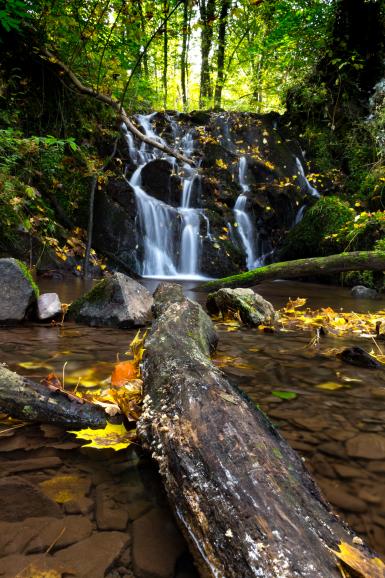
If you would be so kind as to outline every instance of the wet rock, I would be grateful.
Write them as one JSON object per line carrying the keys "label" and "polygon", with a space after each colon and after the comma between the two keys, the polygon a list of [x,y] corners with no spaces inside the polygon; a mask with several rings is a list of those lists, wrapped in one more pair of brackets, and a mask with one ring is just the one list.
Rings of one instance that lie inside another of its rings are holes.
{"label": "wet rock", "polygon": [[248,325],[255,326],[262,324],[269,324],[273,322],[275,318],[275,312],[272,304],[251,289],[240,288],[236,289],[223,288],[208,295],[206,305],[210,314],[215,315],[221,314],[225,318],[229,315],[239,314],[242,322]]}
{"label": "wet rock", "polygon": [[0,259],[0,324],[12,324],[22,321],[25,317],[29,308],[37,298],[38,294],[38,290],[31,277],[26,267],[18,260],[11,258]]}
{"label": "wet rock", "polygon": [[371,289],[364,286],[358,285],[359,286],[354,286],[351,290],[351,294],[354,298],[365,299],[375,299],[379,296],[376,290]]}
{"label": "wet rock", "polygon": [[328,455],[342,458],[346,457],[346,453],[342,444],[335,442],[326,442],[326,443],[319,445],[319,450]]}
{"label": "wet rock", "polygon": [[346,448],[349,456],[355,458],[361,458],[371,460],[385,460],[385,436],[374,433],[362,433],[346,441]]}
{"label": "wet rock", "polygon": [[366,502],[370,504],[378,505],[382,503],[383,497],[382,495],[378,494],[374,488],[363,488],[359,490],[358,497]]}
{"label": "wet rock", "polygon": [[133,533],[133,568],[136,576],[140,578],[173,578],[175,567],[178,558],[185,548],[185,544],[170,515],[167,511],[156,508],[152,510],[134,522],[132,527]]}
{"label": "wet rock", "polygon": [[183,291],[183,288],[180,284],[167,282],[161,282],[156,289],[153,295],[154,300],[154,304],[152,308],[153,313],[154,317],[159,317],[164,310],[172,303],[182,303],[185,299]]}
{"label": "wet rock", "polygon": [[114,273],[111,277],[104,279],[95,285],[93,289],[71,305],[67,314],[68,318],[87,325],[98,327],[103,326],[125,328],[145,325],[151,318],[152,297],[145,287],[134,280],[121,273]]}
{"label": "wet rock", "polygon": [[[126,534],[121,532],[99,532],[92,535],[92,536],[56,553],[53,557],[53,565],[59,564],[59,566],[67,568],[67,572],[77,578],[104,578],[106,572],[119,557],[121,552],[126,546],[128,539]],[[72,571],[68,572],[69,568]]]}
{"label": "wet rock", "polygon": [[58,576],[67,575],[68,568],[63,567],[59,562],[55,563],[51,557],[43,554],[32,555],[12,554],[1,559],[0,570],[0,574],[1,578],[14,578],[20,576],[25,576],[29,578],[40,576],[51,576],[50,570],[54,569],[56,571],[55,578]]}
{"label": "wet rock", "polygon": [[94,506],[94,503],[92,499],[84,496],[74,500],[70,500],[64,503],[64,508],[66,513],[70,515],[82,514],[85,515],[89,514],[92,510]]}
{"label": "wet rock", "polygon": [[343,510],[351,512],[362,513],[367,510],[367,506],[364,501],[346,491],[343,486],[336,484],[329,480],[324,479],[319,481],[319,483],[328,500],[335,506]]}
{"label": "wet rock", "polygon": [[0,556],[4,556],[16,553],[22,553],[29,554],[45,552],[54,543],[53,550],[57,550],[68,546],[86,538],[92,533],[92,525],[88,518],[81,516],[74,516],[61,519],[42,517],[29,518],[21,522],[0,522]]}
{"label": "wet rock", "polygon": [[123,530],[126,528],[128,521],[128,513],[125,507],[121,507],[114,499],[115,494],[119,492],[119,488],[106,483],[99,485],[96,489],[95,497],[96,503],[96,520],[99,530]]}
{"label": "wet rock", "polygon": [[0,480],[0,520],[11,522],[21,521],[31,517],[49,517],[62,518],[62,513],[58,505],[48,497],[36,486],[21,477],[14,476]]}
{"label": "wet rock", "polygon": [[356,346],[354,347],[347,348],[337,355],[341,360],[352,365],[362,367],[373,369],[379,369],[384,366],[379,362],[372,356],[360,347]]}
{"label": "wet rock", "polygon": [[61,303],[59,297],[56,293],[46,293],[39,296],[37,302],[38,319],[41,321],[45,321],[53,319],[61,314]]}
{"label": "wet rock", "polygon": [[339,476],[343,478],[365,478],[366,474],[365,470],[362,470],[356,467],[345,464],[333,464],[336,471]]}
{"label": "wet rock", "polygon": [[176,207],[180,206],[181,192],[180,178],[173,174],[173,167],[168,161],[161,159],[156,159],[146,164],[141,173],[142,183],[143,188],[152,196],[164,202],[169,205]]}
{"label": "wet rock", "polygon": [[3,461],[1,465],[1,470],[0,475],[3,476],[18,473],[25,472],[29,472],[39,470],[43,470],[49,468],[54,468],[62,466],[62,460],[57,457],[43,457],[39,458],[20,460]]}

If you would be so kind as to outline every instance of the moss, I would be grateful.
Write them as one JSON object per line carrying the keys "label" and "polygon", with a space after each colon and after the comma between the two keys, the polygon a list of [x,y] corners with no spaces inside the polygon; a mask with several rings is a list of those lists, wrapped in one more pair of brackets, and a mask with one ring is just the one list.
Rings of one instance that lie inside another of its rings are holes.
{"label": "moss", "polygon": [[333,237],[346,223],[352,220],[354,212],[347,203],[334,196],[322,198],[312,207],[305,214],[303,220],[288,233],[282,247],[279,252],[279,260],[284,261],[294,259],[329,255],[338,253],[344,248],[339,240]]}
{"label": "moss", "polygon": [[31,285],[34,291],[36,298],[38,298],[40,293],[39,289],[31,274],[31,273],[27,266],[21,261],[17,259],[15,259],[16,262],[19,267],[24,275]]}
{"label": "moss", "polygon": [[109,279],[102,279],[88,292],[78,299],[73,302],[70,306],[68,312],[68,316],[73,318],[80,314],[81,309],[85,303],[96,304],[100,302],[105,300],[108,296],[108,292],[109,286],[112,288],[111,284],[108,283]]}

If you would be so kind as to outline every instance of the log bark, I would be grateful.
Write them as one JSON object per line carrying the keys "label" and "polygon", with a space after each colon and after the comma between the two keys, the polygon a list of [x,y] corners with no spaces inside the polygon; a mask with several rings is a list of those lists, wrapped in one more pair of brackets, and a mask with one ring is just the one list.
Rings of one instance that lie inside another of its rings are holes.
{"label": "log bark", "polygon": [[65,427],[82,428],[94,427],[103,428],[107,425],[106,415],[104,409],[88,402],[82,403],[73,400],[63,391],[59,390],[53,391],[41,384],[34,382],[11,371],[4,366],[0,364],[0,409],[12,417],[23,420],[54,424]]}
{"label": "log bark", "polygon": [[145,388],[144,411],[138,425],[139,436],[157,462],[173,510],[196,558],[202,577],[249,578],[253,577],[276,578],[342,578],[334,552],[342,541],[358,549],[366,559],[372,555],[365,546],[355,546],[354,535],[331,509],[297,455],[268,420],[243,393],[235,389],[212,363],[209,355],[217,341],[211,321],[198,303],[173,295],[174,302],[167,303],[162,289],[162,299],[157,311],[159,315],[146,341],[143,373]]}
{"label": "log bark", "polygon": [[344,253],[323,257],[318,257],[275,263],[265,266],[240,274],[207,282],[196,289],[201,290],[215,290],[223,287],[230,288],[254,286],[266,280],[277,279],[288,279],[352,271],[372,270],[375,271],[385,271],[385,252],[381,251],[358,251],[356,252]]}

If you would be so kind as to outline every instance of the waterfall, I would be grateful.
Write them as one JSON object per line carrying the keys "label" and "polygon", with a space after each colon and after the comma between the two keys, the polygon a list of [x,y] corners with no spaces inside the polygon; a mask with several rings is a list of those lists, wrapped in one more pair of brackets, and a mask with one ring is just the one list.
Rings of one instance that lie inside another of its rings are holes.
{"label": "waterfall", "polygon": [[240,187],[242,192],[237,199],[234,208],[235,220],[237,224],[239,236],[246,255],[246,264],[248,269],[251,269],[257,266],[256,260],[255,241],[255,230],[251,219],[246,209],[247,201],[248,199],[246,193],[249,193],[249,187],[246,176],[247,170],[247,160],[245,156],[241,156],[239,163],[238,177]]}
{"label": "waterfall", "polygon": [[[131,134],[124,126],[123,131],[127,144],[130,157],[133,163],[137,167],[128,181],[134,192],[138,214],[138,223],[143,241],[143,248],[144,256],[140,274],[145,277],[172,278],[193,278],[200,279],[204,278],[199,273],[199,258],[201,242],[200,235],[200,218],[203,213],[201,209],[193,208],[194,196],[199,187],[200,177],[197,169],[185,164],[179,172],[176,159],[144,143],[137,147]],[[174,171],[179,173],[182,183],[182,190],[179,208],[173,207],[153,197],[142,188],[142,171],[149,162],[160,158],[166,160],[172,165]],[[192,155],[194,148],[193,132],[189,131],[183,134],[177,122],[173,118],[166,116],[169,121],[174,142],[179,143],[184,154],[188,157]],[[146,115],[137,115],[137,120],[146,135],[159,143],[166,144],[162,137],[157,135],[152,125],[152,121],[156,113]]]}
{"label": "waterfall", "polygon": [[308,179],[307,179],[303,165],[299,157],[295,157],[296,165],[298,170],[299,180],[300,183],[307,193],[316,198],[320,198],[320,194],[316,188],[312,186]]}

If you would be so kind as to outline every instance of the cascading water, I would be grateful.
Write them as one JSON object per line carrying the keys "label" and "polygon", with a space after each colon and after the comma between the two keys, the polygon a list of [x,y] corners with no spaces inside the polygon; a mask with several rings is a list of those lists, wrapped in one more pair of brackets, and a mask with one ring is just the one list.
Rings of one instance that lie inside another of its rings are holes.
{"label": "cascading water", "polygon": [[307,192],[312,196],[316,198],[320,198],[320,194],[316,188],[312,186],[308,179],[307,179],[303,165],[301,161],[298,157],[295,157],[296,165],[298,170],[299,180],[300,183]]}
{"label": "cascading water", "polygon": [[[131,160],[137,167],[128,182],[134,191],[137,205],[139,225],[142,234],[144,254],[141,273],[143,277],[203,278],[199,273],[200,229],[200,218],[202,210],[191,207],[195,190],[199,187],[199,177],[198,170],[185,164],[182,169],[182,194],[180,207],[175,208],[149,195],[142,187],[142,170],[150,161],[160,158],[167,160],[172,165],[174,170],[178,172],[178,166],[174,157],[169,156],[154,148],[149,147],[146,143],[142,143],[138,149],[131,134],[123,128]],[[189,157],[193,152],[194,145],[193,134],[189,131],[181,137],[179,125],[173,120],[169,119],[174,140],[179,142],[185,156]],[[152,126],[152,120],[157,113],[153,113],[149,115],[136,115],[145,135],[160,143],[166,144],[162,137],[156,134]]]}
{"label": "cascading water", "polygon": [[246,254],[246,264],[248,269],[251,269],[257,266],[256,260],[255,239],[255,230],[251,219],[246,210],[247,200],[247,194],[249,191],[249,187],[246,176],[247,170],[247,160],[245,156],[240,157],[238,173],[239,182],[242,192],[238,197],[235,204],[234,209],[235,220],[237,224],[239,235]]}

